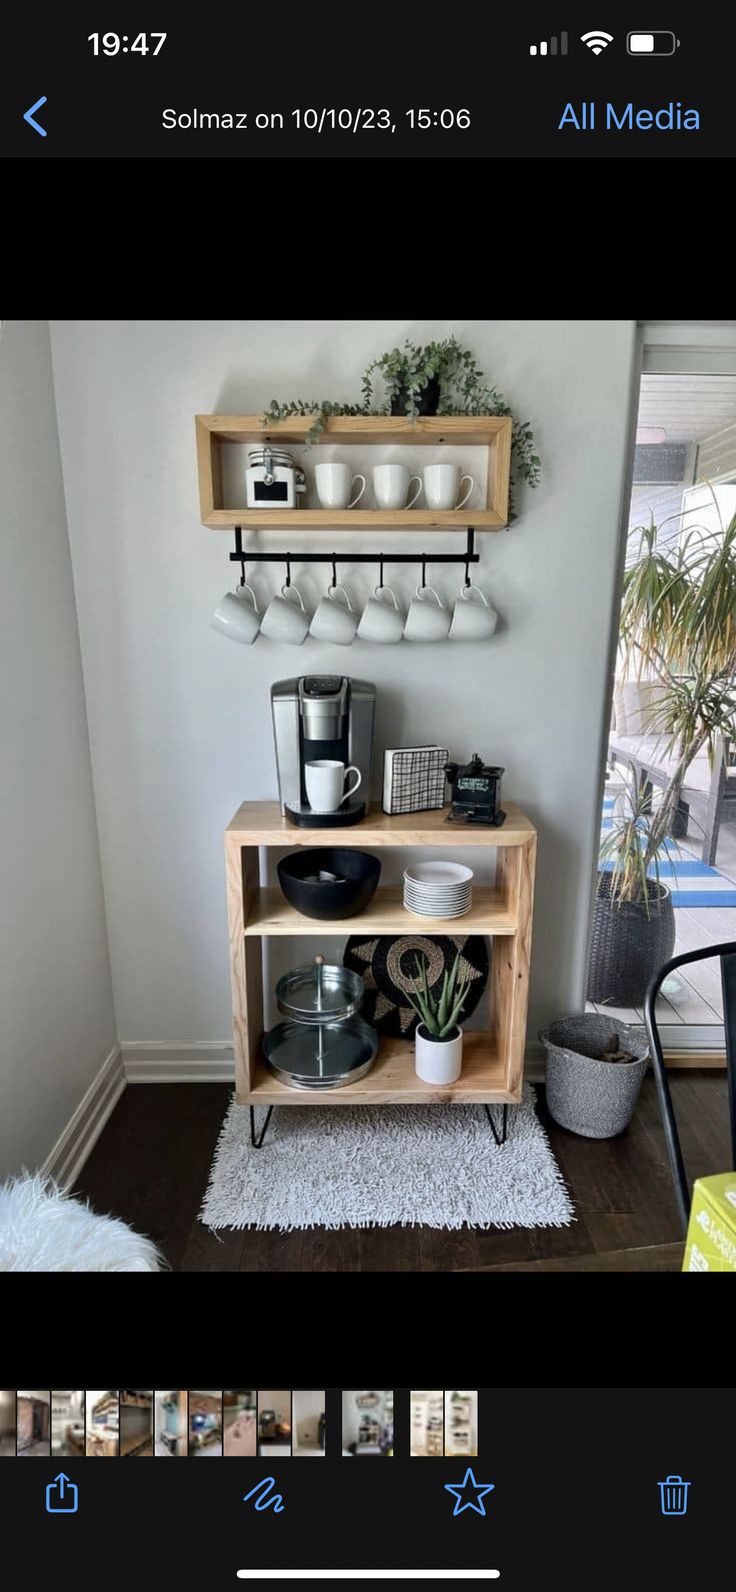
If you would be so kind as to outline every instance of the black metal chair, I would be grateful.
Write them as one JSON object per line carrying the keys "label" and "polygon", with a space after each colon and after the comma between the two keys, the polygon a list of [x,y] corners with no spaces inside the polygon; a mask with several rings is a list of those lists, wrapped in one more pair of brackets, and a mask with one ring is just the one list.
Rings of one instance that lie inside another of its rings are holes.
{"label": "black metal chair", "polygon": [[730,1114],[732,1168],[736,1169],[736,941],[720,943],[673,957],[662,966],[649,984],[644,1001],[644,1014],[673,1180],[683,1228],[687,1231],[690,1208],[690,1188],[684,1165],[679,1135],[655,1015],[655,1003],[664,980],[675,970],[691,964],[716,957],[720,958],[723,1002],[727,1076]]}

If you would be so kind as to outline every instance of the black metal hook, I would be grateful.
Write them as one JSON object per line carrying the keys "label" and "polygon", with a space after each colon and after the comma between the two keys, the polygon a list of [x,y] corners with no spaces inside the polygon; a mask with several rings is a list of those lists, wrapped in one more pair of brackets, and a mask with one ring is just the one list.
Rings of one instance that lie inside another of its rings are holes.
{"label": "black metal hook", "polygon": [[469,554],[465,561],[465,575],[464,584],[466,588],[471,586],[471,580],[469,570],[470,557]]}
{"label": "black metal hook", "polygon": [[291,586],[291,555],[287,551],[286,558],[286,579],[285,584],[287,588]]}
{"label": "black metal hook", "polygon": [[335,589],[337,585],[336,570],[336,554],[333,552],[331,561],[332,563],[332,574],[331,589]]}
{"label": "black metal hook", "polygon": [[422,577],[421,584],[422,588],[426,587],[426,565],[427,561],[426,554],[422,554]]}
{"label": "black metal hook", "polygon": [[241,561],[241,580],[240,582],[241,586],[245,586],[246,582],[246,565],[244,557]]}
{"label": "black metal hook", "polygon": [[384,556],[381,552],[379,559],[379,589],[383,588],[384,582]]}

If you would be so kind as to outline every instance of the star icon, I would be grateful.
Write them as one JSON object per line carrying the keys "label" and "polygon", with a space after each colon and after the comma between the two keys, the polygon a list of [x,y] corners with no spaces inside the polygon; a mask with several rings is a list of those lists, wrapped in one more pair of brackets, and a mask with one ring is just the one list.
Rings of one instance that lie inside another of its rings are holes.
{"label": "star icon", "polygon": [[[445,1484],[444,1489],[455,1496],[456,1501],[453,1511],[453,1517],[460,1514],[466,1509],[472,1509],[485,1518],[486,1510],[482,1501],[484,1497],[494,1489],[494,1484],[481,1484],[476,1481],[472,1468],[468,1467],[462,1483],[452,1485]],[[468,1497],[462,1502],[465,1491],[475,1491],[475,1498]]]}

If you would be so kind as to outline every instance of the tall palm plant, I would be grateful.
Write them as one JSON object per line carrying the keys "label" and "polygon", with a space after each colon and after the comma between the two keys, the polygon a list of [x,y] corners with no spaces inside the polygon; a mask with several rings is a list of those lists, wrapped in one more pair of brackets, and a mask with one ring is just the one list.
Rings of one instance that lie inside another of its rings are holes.
{"label": "tall palm plant", "polygon": [[621,613],[621,649],[626,667],[659,683],[658,702],[648,711],[648,728],[662,737],[662,753],[672,758],[672,771],[656,811],[652,811],[640,788],[633,790],[629,813],[604,841],[602,860],[610,862],[610,896],[621,901],[648,901],[647,875],[655,869],[674,825],[687,770],[695,757],[705,748],[712,766],[723,740],[736,734],[736,515],[724,527],[713,492],[720,529],[692,528],[670,548],[660,537],[666,521],[635,528],[630,535],[639,538],[636,556],[625,571]]}

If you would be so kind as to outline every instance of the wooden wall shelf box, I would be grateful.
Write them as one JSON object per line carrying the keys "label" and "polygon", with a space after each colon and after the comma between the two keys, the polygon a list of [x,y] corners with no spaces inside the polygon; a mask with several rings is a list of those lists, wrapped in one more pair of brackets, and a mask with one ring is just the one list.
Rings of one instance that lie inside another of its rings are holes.
{"label": "wooden wall shelf box", "polygon": [[[446,809],[411,815],[388,815],[376,807],[350,831],[350,844],[371,849],[382,847],[484,847],[496,852],[495,885],[475,885],[472,911],[461,919],[433,921],[415,918],[403,908],[400,890],[389,886],[378,890],[367,911],[355,919],[324,923],[302,917],[283,899],[280,890],[260,885],[259,848],[345,845],[345,830],[295,828],[286,821],[277,802],[244,802],[227,828],[225,841],[237,1101],[242,1103],[270,1105],[421,1103],[517,1103],[521,1100],[527,1013],[536,840],[535,828],[513,803],[507,804],[508,819],[500,829],[446,825]],[[262,939],[271,935],[346,935],[364,931],[385,934],[423,932],[438,934],[477,933],[495,936],[490,985],[490,1027],[465,1032],[462,1074],[456,1084],[440,1087],[424,1085],[415,1075],[413,1038],[382,1040],[374,1068],[360,1082],[335,1090],[294,1090],[281,1083],[268,1071],[260,1055],[263,1032]]]}
{"label": "wooden wall shelf box", "polygon": [[340,526],[360,528],[444,530],[468,528],[498,530],[507,526],[512,424],[510,417],[438,416],[420,418],[414,423],[402,417],[374,416],[329,418],[319,440],[320,444],[352,446],[424,446],[485,447],[488,453],[486,502],[483,508],[438,512],[420,508],[401,511],[297,509],[283,511],[224,507],[221,468],[221,448],[229,444],[261,444],[267,441],[304,449],[311,419],[305,416],[264,425],[261,416],[197,415],[196,432],[201,521],[205,525],[217,528],[278,528],[286,526],[327,530]]}

